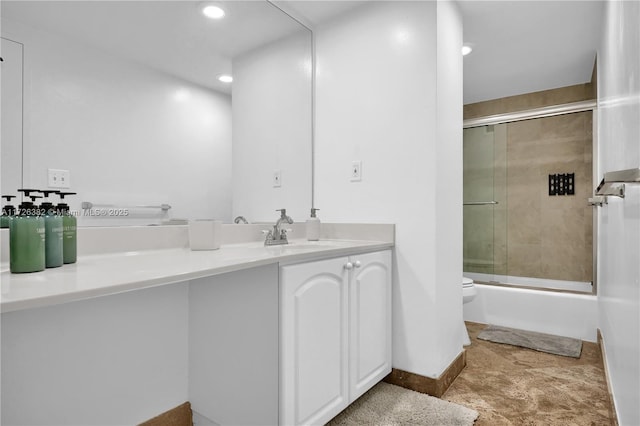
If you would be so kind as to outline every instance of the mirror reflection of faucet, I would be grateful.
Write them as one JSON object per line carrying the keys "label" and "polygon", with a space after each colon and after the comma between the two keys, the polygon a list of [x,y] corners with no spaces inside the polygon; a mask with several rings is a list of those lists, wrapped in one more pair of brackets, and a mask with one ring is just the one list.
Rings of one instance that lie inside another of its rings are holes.
{"label": "mirror reflection of faucet", "polygon": [[264,246],[288,244],[287,233],[287,229],[282,229],[281,226],[283,222],[289,224],[293,224],[294,222],[291,217],[287,216],[286,209],[279,209],[275,211],[280,211],[281,215],[273,227],[273,229],[268,231],[263,231],[266,235]]}
{"label": "mirror reflection of faucet", "polygon": [[244,224],[248,224],[249,223],[244,216],[238,216],[234,219],[234,223],[236,224],[240,224],[240,223]]}

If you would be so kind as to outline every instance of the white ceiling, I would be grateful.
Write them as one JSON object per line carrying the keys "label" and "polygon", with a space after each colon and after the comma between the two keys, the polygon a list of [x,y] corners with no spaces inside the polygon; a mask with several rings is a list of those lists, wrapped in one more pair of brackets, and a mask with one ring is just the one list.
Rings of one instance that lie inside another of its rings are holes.
{"label": "white ceiling", "polygon": [[591,78],[603,20],[603,1],[493,1],[467,0],[459,2],[463,17],[465,42],[474,44],[474,51],[464,58],[464,104],[492,99],[589,82]]}
{"label": "white ceiling", "polygon": [[340,15],[344,14],[359,6],[369,3],[367,0],[273,0],[277,5],[297,18],[301,19],[302,23],[313,28]]}

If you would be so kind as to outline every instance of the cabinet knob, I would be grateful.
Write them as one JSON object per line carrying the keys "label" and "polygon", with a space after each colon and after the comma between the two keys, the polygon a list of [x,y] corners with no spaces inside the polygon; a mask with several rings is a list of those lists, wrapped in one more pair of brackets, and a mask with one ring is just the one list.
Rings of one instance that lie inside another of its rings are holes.
{"label": "cabinet knob", "polygon": [[360,261],[355,261],[354,265],[355,267],[356,268],[360,268],[362,265]]}
{"label": "cabinet knob", "polygon": [[347,262],[344,266],[344,268],[348,270],[352,270],[353,268],[353,264],[351,262]]}

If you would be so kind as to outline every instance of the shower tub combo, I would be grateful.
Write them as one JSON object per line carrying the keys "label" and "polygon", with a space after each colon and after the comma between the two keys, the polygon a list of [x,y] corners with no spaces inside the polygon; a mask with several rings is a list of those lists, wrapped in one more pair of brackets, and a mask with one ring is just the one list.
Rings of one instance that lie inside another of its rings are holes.
{"label": "shower tub combo", "polygon": [[597,317],[594,240],[594,209],[587,201],[593,194],[593,100],[499,116],[465,120],[464,151],[464,275],[475,281],[478,294],[472,302],[464,305],[464,320],[596,341]]}

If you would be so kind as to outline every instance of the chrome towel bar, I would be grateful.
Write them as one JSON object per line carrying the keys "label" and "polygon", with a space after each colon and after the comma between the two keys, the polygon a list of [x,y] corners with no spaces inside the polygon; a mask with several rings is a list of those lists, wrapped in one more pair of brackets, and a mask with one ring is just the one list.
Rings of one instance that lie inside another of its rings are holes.
{"label": "chrome towel bar", "polygon": [[463,205],[495,205],[500,203],[497,201],[479,201],[477,202],[463,202]]}
{"label": "chrome towel bar", "polygon": [[614,196],[624,198],[625,196],[625,183],[640,183],[640,168],[628,169],[605,173],[603,179],[595,191],[595,196]]}
{"label": "chrome towel bar", "polygon": [[129,206],[125,205],[107,204],[98,204],[86,201],[83,201],[81,205],[82,209],[103,208],[120,208],[143,209],[160,209],[164,211],[171,209],[171,205],[166,204],[156,205],[137,205]]}

